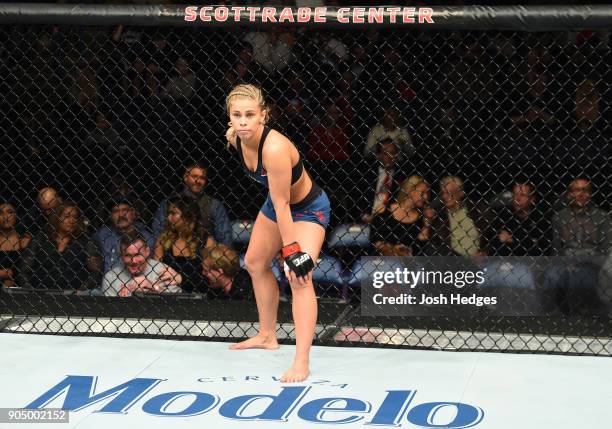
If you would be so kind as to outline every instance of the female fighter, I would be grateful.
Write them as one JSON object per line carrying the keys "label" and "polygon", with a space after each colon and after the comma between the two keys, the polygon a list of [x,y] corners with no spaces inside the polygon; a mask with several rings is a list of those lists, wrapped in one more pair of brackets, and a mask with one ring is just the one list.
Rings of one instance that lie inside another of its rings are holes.
{"label": "female fighter", "polygon": [[285,271],[291,287],[293,300],[292,307],[296,336],[296,352],[292,366],[280,379],[284,382],[301,382],[309,376],[309,357],[317,316],[317,302],[312,280],[312,271],[325,237],[325,230],[330,218],[330,205],[327,195],[313,180],[304,168],[298,151],[291,141],[279,132],[266,126],[268,112],[261,89],[252,85],[237,85],[226,98],[226,107],[230,120],[226,136],[228,144],[236,148],[243,167],[249,177],[268,187],[269,194],[256,219],[245,258],[245,265],[252,278],[259,316],[259,333],[248,340],[232,345],[231,349],[247,349],[252,348],[277,349],[276,322],[279,297],[279,289],[270,264],[280,251],[284,261]]}

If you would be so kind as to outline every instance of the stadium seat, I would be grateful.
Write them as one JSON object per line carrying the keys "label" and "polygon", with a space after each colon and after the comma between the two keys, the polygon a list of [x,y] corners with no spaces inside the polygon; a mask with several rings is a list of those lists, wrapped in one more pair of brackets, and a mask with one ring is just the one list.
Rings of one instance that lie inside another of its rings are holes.
{"label": "stadium seat", "polygon": [[330,235],[328,241],[328,245],[330,248],[349,247],[356,247],[367,248],[371,246],[370,239],[370,226],[365,224],[342,224],[335,228]]}
{"label": "stadium seat", "polygon": [[485,282],[478,287],[484,296],[493,296],[497,298],[497,304],[487,306],[488,310],[497,315],[510,316],[538,316],[544,309],[544,301],[541,288],[537,287],[536,280],[533,271],[527,264],[513,261],[494,260],[486,264],[483,269]]}
{"label": "stadium seat", "polygon": [[494,261],[487,264],[483,270],[485,280],[482,287],[501,287],[525,289],[535,289],[535,280],[531,271],[527,265],[523,263],[514,263],[503,261]]}
{"label": "stadium seat", "polygon": [[244,247],[249,242],[251,235],[254,223],[254,221],[250,220],[236,220],[232,222],[232,243],[238,247]]}
{"label": "stadium seat", "polygon": [[[342,265],[338,259],[329,255],[321,254],[318,260],[315,268],[313,272],[313,282],[315,286],[320,288],[325,295],[328,295],[333,298],[336,298],[340,296],[345,282],[344,279]],[[329,292],[329,294],[324,293]]]}
{"label": "stadium seat", "polygon": [[563,258],[552,263],[545,269],[542,283],[545,291],[561,312],[566,315],[571,315],[583,313],[591,315],[606,311],[606,305],[599,295],[599,272],[601,267],[593,261],[580,261],[569,258]]}
{"label": "stadium seat", "polygon": [[352,286],[356,286],[360,285],[361,281],[365,279],[375,271],[395,271],[396,268],[404,268],[400,258],[382,257],[372,257],[370,258],[361,258],[354,263],[350,271],[346,276],[348,285]]}

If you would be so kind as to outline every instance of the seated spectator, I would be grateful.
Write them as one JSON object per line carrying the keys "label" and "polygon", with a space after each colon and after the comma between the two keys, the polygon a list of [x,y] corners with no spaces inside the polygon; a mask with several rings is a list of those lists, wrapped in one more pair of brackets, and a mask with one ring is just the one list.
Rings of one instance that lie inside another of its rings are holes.
{"label": "seated spectator", "polygon": [[74,203],[66,202],[56,208],[49,217],[49,222],[45,229],[35,236],[23,254],[20,276],[21,286],[30,288],[86,290],[95,288],[101,271],[102,262],[96,245],[85,232],[84,220],[80,210]]}
{"label": "seated spectator", "polygon": [[415,167],[419,171],[428,172],[426,171],[436,172],[440,176],[462,171],[468,171],[467,168],[471,168],[470,160],[471,152],[467,147],[467,137],[469,133],[464,132],[468,122],[465,117],[461,115],[453,100],[443,99],[435,110],[429,114],[423,126],[427,131],[422,137],[422,143],[417,150]]}
{"label": "seated spectator", "polygon": [[214,240],[202,227],[199,221],[199,211],[195,202],[186,196],[168,199],[167,216],[164,228],[158,238],[155,247],[155,259],[159,260],[181,274],[183,281],[181,285],[183,290],[188,293],[193,292],[196,287],[202,283],[201,270],[201,255],[203,250],[214,245]]}
{"label": "seated spectator", "polygon": [[608,214],[593,204],[591,200],[592,192],[591,182],[584,178],[577,178],[570,183],[569,192],[570,206],[560,211],[553,216],[553,242],[555,254],[563,256],[584,256],[607,255],[611,247],[612,235],[611,223]]}
{"label": "seated spectator", "polygon": [[530,73],[526,78],[531,81],[528,86],[528,92],[518,100],[513,100],[513,108],[511,112],[511,120],[517,126],[521,127],[536,122],[551,125],[559,121],[549,107],[552,101],[550,93],[547,89],[551,78],[548,74],[536,75]]}
{"label": "seated spectator", "polygon": [[600,128],[604,126],[602,123],[602,106],[603,102],[602,97],[595,81],[586,78],[577,88],[574,96],[575,108],[574,113],[576,126],[580,132],[589,133],[591,130],[604,131]]}
{"label": "seated spectator", "polygon": [[365,197],[368,204],[366,213],[361,216],[361,220],[365,223],[370,223],[374,216],[380,213],[384,212],[399,182],[398,180],[399,172],[397,168],[397,163],[399,152],[399,148],[390,138],[386,138],[377,144],[376,148],[378,159],[378,168],[369,170],[362,177],[362,183],[359,188]]}
{"label": "seated spectator", "polygon": [[434,215],[432,209],[428,207],[429,199],[429,185],[422,180],[414,186],[411,182],[411,177],[402,182],[397,198],[397,202],[391,203],[388,209],[374,217],[372,224],[371,240],[379,253],[386,256],[416,256],[421,254],[425,243],[429,240],[431,234],[430,223]]}
{"label": "seated spectator", "polygon": [[[285,132],[290,139],[297,147],[301,154],[305,154],[308,150],[308,136],[311,130],[312,115],[316,113],[308,106],[312,106],[314,94],[310,91],[308,87],[303,85],[305,78],[304,70],[292,69],[286,71],[283,75],[287,82],[287,86],[279,96],[277,103],[282,114],[280,115],[281,121],[279,127]],[[344,107],[337,103],[335,104],[343,111]],[[346,113],[344,118],[348,120]]]}
{"label": "seated spectator", "polygon": [[555,293],[554,303],[564,315],[585,314],[589,316],[604,310],[609,301],[606,297],[607,284],[599,284],[600,280],[605,280],[606,261],[601,270],[602,259],[610,251],[611,226],[608,214],[594,205],[591,200],[592,188],[590,181],[585,178],[576,178],[569,184],[568,201],[567,207],[560,210],[553,216],[552,224],[553,238],[553,250],[555,254],[565,258],[555,258],[546,271],[545,280]]}
{"label": "seated spectator", "polygon": [[384,113],[379,123],[374,126],[368,135],[364,151],[364,156],[373,155],[376,149],[378,143],[389,137],[398,147],[402,153],[408,156],[413,154],[415,150],[411,137],[407,129],[399,126],[399,112],[397,108],[393,106],[388,106],[384,109]]}
{"label": "seated spectator", "polygon": [[612,252],[608,254],[608,255],[604,261],[599,272],[599,276],[598,280],[599,286],[597,292],[599,299],[605,307],[607,311],[608,316],[612,316]]}
{"label": "seated spectator", "polygon": [[444,256],[465,256],[484,255],[487,241],[489,224],[488,219],[488,207],[478,206],[466,198],[463,182],[460,178],[453,176],[448,176],[441,179],[440,186],[440,195],[443,205],[435,210],[435,215],[432,221],[432,236],[428,253]]}
{"label": "seated spectator", "polygon": [[120,237],[125,234],[132,236],[139,235],[143,236],[151,249],[155,246],[155,239],[143,223],[136,220],[137,214],[133,204],[129,198],[117,194],[107,205],[110,211],[110,225],[104,225],[94,234],[94,238],[104,258],[104,272],[106,272],[116,265],[121,264]]}
{"label": "seated spectator", "polygon": [[[604,96],[606,89],[597,89],[597,83],[588,78],[577,87],[574,99],[573,117],[568,119],[564,125],[572,131],[563,138],[563,150],[558,152],[559,161],[554,170],[560,174],[556,177],[574,178],[579,176],[596,177],[602,174],[604,178],[609,178],[610,160],[612,156],[610,141],[611,130],[609,118],[606,118],[607,103]],[[605,195],[609,195],[612,190],[610,180],[604,180],[600,183],[599,191]]]}
{"label": "seated spectator", "polygon": [[128,62],[127,67],[121,78],[121,83],[122,93],[121,97],[123,106],[127,113],[136,113],[136,109],[144,104],[148,96],[153,95],[158,95],[154,92],[156,87],[154,78],[152,76],[143,59],[135,52],[131,52],[123,60]]}
{"label": "seated spectator", "polygon": [[182,281],[182,276],[170,267],[163,263],[151,258],[151,250],[144,237],[138,236],[123,235],[120,240],[120,245],[123,264],[117,265],[105,273],[102,285],[102,291],[105,296],[116,296],[127,297],[136,292],[157,294],[164,293],[178,293],[182,291],[180,285]]}
{"label": "seated spectator", "polygon": [[36,202],[37,203],[28,217],[26,224],[29,233],[33,236],[37,235],[48,223],[50,214],[62,203],[62,199],[54,188],[50,187],[44,187],[39,190]]}
{"label": "seated spectator", "polygon": [[275,27],[270,30],[265,32],[257,31],[248,32],[244,37],[244,41],[251,45],[253,58],[257,63],[269,73],[282,72],[297,59],[293,51],[296,40],[293,32],[285,31],[280,27]]}
{"label": "seated spectator", "polygon": [[157,202],[151,201],[148,197],[146,202],[137,194],[134,188],[139,182],[131,177],[126,177],[121,174],[115,174],[106,185],[105,191],[98,196],[97,205],[93,206],[96,214],[93,218],[91,223],[96,222],[96,230],[108,222],[107,212],[112,209],[108,206],[114,201],[125,199],[129,201],[135,211],[137,219],[148,225],[149,225],[157,208]]}
{"label": "seated spectator", "polygon": [[429,192],[429,184],[425,181],[423,177],[418,175],[413,175],[402,181],[402,182],[400,187],[398,191],[401,194],[408,194],[416,189],[421,183],[425,183],[428,187]]}
{"label": "seated spectator", "polygon": [[168,80],[163,92],[162,97],[177,102],[186,102],[192,98],[195,93],[197,84],[197,78],[191,69],[188,60],[183,57],[179,57],[175,63],[175,75]]}
{"label": "seated spectator", "polygon": [[122,140],[118,132],[113,126],[107,117],[101,112],[96,112],[95,117],[95,129],[91,131],[85,140],[85,147],[87,151],[99,157],[97,161],[106,165],[111,161],[116,161],[116,157],[124,156],[128,149]]}
{"label": "seated spectator", "polygon": [[313,127],[312,131],[308,137],[309,149],[307,156],[311,161],[322,161],[328,163],[331,161],[344,162],[349,159],[350,143],[345,124],[346,121],[342,119],[342,113],[336,104],[330,103],[327,107],[325,114],[317,125]]}
{"label": "seated spectator", "polygon": [[85,63],[79,63],[78,66],[73,68],[70,74],[68,87],[70,96],[68,103],[71,115],[77,120],[72,126],[81,126],[85,124],[84,118],[92,116],[100,104],[100,86],[98,77],[94,69]]}
{"label": "seated spectator", "polygon": [[214,298],[237,299],[242,299],[253,300],[253,290],[250,277],[247,271],[240,268],[239,258],[236,252],[228,246],[219,244],[205,250],[203,258],[202,267],[202,273],[207,280],[209,288],[208,295]]}
{"label": "seated spectator", "polygon": [[335,209],[332,213],[332,225],[346,217],[346,208],[350,202],[350,192],[349,188],[352,184],[348,173],[353,169],[350,158],[350,140],[348,136],[346,124],[342,117],[342,113],[335,103],[330,102],[325,104],[326,110],[319,123],[312,128],[307,139],[309,147],[307,157],[310,162],[311,168],[317,178],[317,182],[324,188],[336,190],[329,194],[330,202]]}
{"label": "seated spectator", "polygon": [[491,240],[489,254],[501,256],[540,256],[550,254],[551,247],[550,232],[550,225],[545,216],[537,207],[536,191],[533,185],[529,183],[517,183],[512,188],[512,199],[510,205],[502,207],[496,214],[493,226],[495,237]]}
{"label": "seated spectator", "polygon": [[238,50],[237,60],[234,64],[234,68],[238,82],[236,83],[245,82],[262,82],[265,78],[265,73],[253,58],[253,49],[251,45],[245,42]]}
{"label": "seated spectator", "polygon": [[111,190],[110,195],[121,198],[127,198],[131,203],[138,216],[138,219],[151,220],[153,216],[153,210],[148,206],[151,204],[149,201],[145,202],[136,192],[134,188],[138,182],[129,179],[120,174],[117,174],[111,178],[109,189]]}
{"label": "seated spectator", "polygon": [[[174,60],[175,56],[173,48],[169,42],[169,34],[167,31],[158,29],[152,36],[150,41],[145,48],[145,56],[148,70],[154,79],[154,85],[164,87],[167,82],[172,70],[174,66]],[[158,91],[153,91],[153,93],[158,93]]]}
{"label": "seated spectator", "polygon": [[[202,228],[212,234],[215,241],[228,245],[232,242],[231,226],[226,209],[220,201],[211,197],[204,192],[204,188],[207,182],[206,177],[207,170],[203,167],[199,165],[192,165],[186,168],[183,178],[184,182],[184,186],[181,195],[195,201],[199,208],[199,217]],[[160,205],[155,214],[153,222],[153,232],[156,237],[160,234],[167,215],[168,199],[165,199]]]}
{"label": "seated spectator", "polygon": [[16,280],[23,250],[27,247],[30,242],[31,238],[28,233],[20,234],[16,228],[17,222],[17,213],[14,205],[7,202],[0,202],[0,286],[7,287],[11,287],[16,286],[15,280]]}

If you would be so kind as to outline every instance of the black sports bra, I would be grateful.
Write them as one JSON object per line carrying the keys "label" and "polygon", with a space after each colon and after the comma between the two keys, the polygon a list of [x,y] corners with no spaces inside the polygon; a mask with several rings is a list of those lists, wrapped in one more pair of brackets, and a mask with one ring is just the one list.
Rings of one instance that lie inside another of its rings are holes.
{"label": "black sports bra", "polygon": [[[257,166],[255,171],[251,171],[247,168],[242,151],[240,138],[237,135],[236,139],[237,147],[242,165],[248,176],[268,187],[268,182],[267,173],[262,164],[262,152],[265,141],[271,129],[268,127],[264,127],[264,131],[261,137],[258,150],[258,157]],[[292,172],[291,185],[295,184],[301,177],[303,170],[303,163],[300,156],[298,162],[292,168]]]}

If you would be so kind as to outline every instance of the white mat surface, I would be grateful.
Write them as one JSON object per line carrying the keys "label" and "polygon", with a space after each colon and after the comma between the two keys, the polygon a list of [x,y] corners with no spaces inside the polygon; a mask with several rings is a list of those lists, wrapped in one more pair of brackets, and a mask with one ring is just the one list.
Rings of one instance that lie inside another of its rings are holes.
{"label": "white mat surface", "polygon": [[[0,334],[0,408],[23,408],[34,403],[50,408],[81,405],[81,410],[70,412],[70,424],[0,424],[0,428],[42,427],[91,429],[148,428],[269,428],[373,427],[369,423],[379,423],[379,427],[467,427],[499,429],[556,428],[596,428],[612,420],[611,397],[612,358],[509,354],[314,347],[312,354],[312,377],[293,391],[275,380],[291,362],[294,346],[283,346],[277,351],[229,351],[226,343],[9,334]],[[157,379],[149,382],[150,390],[138,388],[137,379]],[[64,389],[59,388],[53,400],[52,388],[67,382]],[[111,391],[127,382],[128,390]],[[330,422],[348,419],[346,425]],[[201,392],[180,395],[170,392]],[[262,421],[258,416],[267,417],[275,421]],[[191,416],[170,415],[191,412]],[[329,423],[314,423],[315,418]],[[334,407],[345,411],[328,411]]]}

